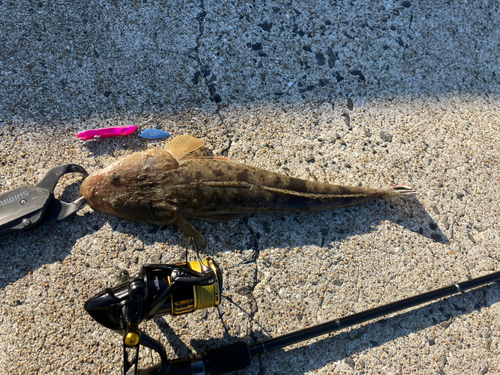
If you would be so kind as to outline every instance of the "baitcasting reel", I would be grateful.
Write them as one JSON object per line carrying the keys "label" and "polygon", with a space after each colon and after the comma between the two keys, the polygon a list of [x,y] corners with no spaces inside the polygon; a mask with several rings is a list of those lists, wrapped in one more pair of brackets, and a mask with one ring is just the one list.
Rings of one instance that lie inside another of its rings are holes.
{"label": "baitcasting reel", "polygon": [[[140,275],[112,288],[108,288],[86,302],[84,308],[98,323],[118,333],[123,337],[124,355],[124,373],[128,374],[133,366],[133,374],[161,374],[174,373],[172,365],[166,357],[165,350],[161,344],[141,331],[138,327],[142,321],[165,315],[173,316],[190,313],[194,311],[211,307],[217,307],[220,303],[222,291],[222,272],[211,258],[201,259],[197,251],[198,261],[188,262],[187,253],[190,243],[194,244],[193,238],[189,238],[188,243],[185,262],[170,264],[154,264],[146,265],[141,268]],[[161,363],[149,369],[138,371],[139,349],[140,344],[155,351],[160,355]],[[133,358],[129,359],[131,349],[136,349]]]}

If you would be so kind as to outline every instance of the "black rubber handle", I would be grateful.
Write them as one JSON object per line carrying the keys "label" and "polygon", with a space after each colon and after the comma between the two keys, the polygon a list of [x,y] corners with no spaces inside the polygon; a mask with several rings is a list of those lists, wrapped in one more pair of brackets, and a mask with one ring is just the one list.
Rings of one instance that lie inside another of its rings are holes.
{"label": "black rubber handle", "polygon": [[250,351],[248,345],[243,342],[238,342],[233,344],[215,349],[210,350],[202,354],[191,355],[183,358],[173,360],[169,362],[167,372],[157,368],[146,369],[142,374],[167,375],[217,375],[239,370],[243,369],[249,366],[251,361]]}
{"label": "black rubber handle", "polygon": [[231,345],[218,348],[207,351],[206,356],[206,362],[210,370],[210,375],[215,375],[227,373],[229,372],[243,369],[249,366],[251,362],[251,357],[249,348],[247,344],[243,342],[238,342]]}

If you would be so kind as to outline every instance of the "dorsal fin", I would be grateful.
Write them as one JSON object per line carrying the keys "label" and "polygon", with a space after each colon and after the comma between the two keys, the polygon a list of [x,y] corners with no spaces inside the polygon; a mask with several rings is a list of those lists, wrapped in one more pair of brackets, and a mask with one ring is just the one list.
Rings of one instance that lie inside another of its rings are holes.
{"label": "dorsal fin", "polygon": [[181,135],[176,137],[165,145],[165,150],[171,153],[173,157],[179,161],[185,155],[201,147],[206,143],[202,140],[189,135]]}

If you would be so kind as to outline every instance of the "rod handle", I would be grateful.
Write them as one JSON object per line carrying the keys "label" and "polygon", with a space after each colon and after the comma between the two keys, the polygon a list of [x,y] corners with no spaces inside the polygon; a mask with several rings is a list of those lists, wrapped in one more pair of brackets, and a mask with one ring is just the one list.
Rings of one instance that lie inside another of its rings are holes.
{"label": "rod handle", "polygon": [[247,344],[243,342],[237,342],[228,346],[209,350],[206,354],[206,359],[210,367],[211,375],[216,375],[243,369],[249,366],[251,361],[251,357],[249,348]]}
{"label": "rod handle", "polygon": [[[218,348],[209,350],[202,354],[191,355],[180,359],[173,360],[169,362],[169,370],[166,375],[217,375],[239,370],[243,369],[249,366],[251,361],[251,357],[249,348],[247,344],[243,342],[236,342],[236,343]],[[162,371],[158,374],[164,374]]]}

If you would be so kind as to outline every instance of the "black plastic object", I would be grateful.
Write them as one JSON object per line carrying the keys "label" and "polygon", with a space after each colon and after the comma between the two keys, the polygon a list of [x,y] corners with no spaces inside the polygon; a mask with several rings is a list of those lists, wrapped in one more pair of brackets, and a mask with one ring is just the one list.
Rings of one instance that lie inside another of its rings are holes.
{"label": "black plastic object", "polygon": [[19,231],[32,229],[46,220],[62,220],[80,209],[86,205],[85,199],[81,198],[71,203],[62,202],[54,198],[54,189],[62,175],[69,173],[79,173],[87,177],[88,173],[82,167],[74,164],[67,164],[50,169],[40,182],[34,186],[26,185],[0,194],[0,234],[2,234],[14,231]]}

